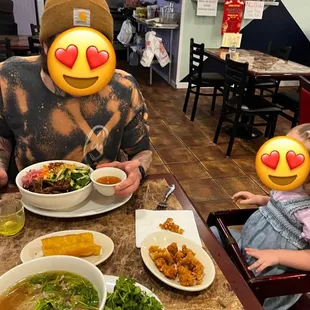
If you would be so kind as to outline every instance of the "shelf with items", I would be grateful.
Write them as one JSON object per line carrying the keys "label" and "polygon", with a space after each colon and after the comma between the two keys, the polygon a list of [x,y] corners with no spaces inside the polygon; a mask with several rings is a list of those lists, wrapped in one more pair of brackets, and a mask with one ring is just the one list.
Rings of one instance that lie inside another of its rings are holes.
{"label": "shelf with items", "polygon": [[[280,2],[276,1],[264,1],[264,5],[267,6],[279,6]],[[220,4],[224,4],[225,2],[225,0],[219,0],[218,3]],[[197,3],[197,0],[190,0],[193,2]]]}

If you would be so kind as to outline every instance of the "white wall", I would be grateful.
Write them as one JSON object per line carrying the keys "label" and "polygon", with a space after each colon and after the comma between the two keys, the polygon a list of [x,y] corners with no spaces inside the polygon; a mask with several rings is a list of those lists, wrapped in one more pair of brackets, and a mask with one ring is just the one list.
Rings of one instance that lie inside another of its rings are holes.
{"label": "white wall", "polygon": [[308,38],[310,41],[310,15],[309,17],[310,11],[310,0],[282,0],[282,2],[288,10],[297,23]]}
{"label": "white wall", "polygon": [[[218,48],[221,46],[222,40],[221,30],[223,14],[223,9],[224,5],[221,3],[218,4],[218,11],[216,17],[212,17],[196,16],[197,4],[190,0],[186,0],[182,2],[182,15],[180,33],[179,52],[178,63],[177,78],[177,82],[180,82],[184,77],[188,75],[189,65],[188,66],[189,58],[189,52],[190,40],[192,37],[196,41],[200,43],[205,43],[206,47],[211,48]],[[244,20],[242,26],[243,27],[249,23],[249,20]]]}
{"label": "white wall", "polygon": [[40,25],[41,23],[41,19],[44,9],[44,0],[36,0],[37,2],[38,10],[39,20]]}
{"label": "white wall", "polygon": [[35,4],[34,0],[13,0],[14,6],[14,15],[15,21],[18,25],[18,34],[21,35],[31,35],[31,31],[30,26],[31,23],[36,24],[36,19]]}

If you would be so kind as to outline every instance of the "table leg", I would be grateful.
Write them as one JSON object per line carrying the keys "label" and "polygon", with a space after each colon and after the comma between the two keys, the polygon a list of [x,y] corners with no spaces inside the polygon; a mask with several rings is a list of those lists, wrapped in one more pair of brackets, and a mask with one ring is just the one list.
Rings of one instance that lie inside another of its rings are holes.
{"label": "table leg", "polygon": [[171,84],[171,78],[172,62],[172,56],[173,40],[173,30],[170,30],[170,39],[169,48],[170,60],[169,67],[168,82],[170,86]]}

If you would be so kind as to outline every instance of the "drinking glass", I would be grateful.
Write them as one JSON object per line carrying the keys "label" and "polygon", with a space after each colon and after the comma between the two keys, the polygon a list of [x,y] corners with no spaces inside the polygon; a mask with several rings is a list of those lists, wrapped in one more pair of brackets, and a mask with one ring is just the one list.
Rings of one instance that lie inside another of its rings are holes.
{"label": "drinking glass", "polygon": [[230,45],[229,49],[229,53],[235,53],[237,50],[237,42],[234,40],[233,40]]}
{"label": "drinking glass", "polygon": [[7,236],[11,236],[16,234],[21,231],[24,226],[25,222],[25,214],[23,205],[21,201],[16,199],[8,199],[6,200],[0,200],[0,234]]}

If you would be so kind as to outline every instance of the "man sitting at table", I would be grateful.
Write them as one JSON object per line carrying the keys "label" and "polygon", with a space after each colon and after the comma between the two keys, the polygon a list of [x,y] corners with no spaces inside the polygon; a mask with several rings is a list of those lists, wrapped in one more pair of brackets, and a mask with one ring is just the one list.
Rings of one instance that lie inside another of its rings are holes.
{"label": "man sitting at table", "polygon": [[[0,187],[5,186],[8,181],[7,169],[12,155],[18,171],[34,163],[49,160],[72,160],[86,163],[93,167],[100,166],[111,166],[123,169],[127,174],[129,178],[116,188],[116,194],[123,196],[127,196],[133,193],[138,187],[141,179],[147,171],[151,163],[152,153],[150,149],[148,126],[146,121],[148,116],[144,99],[134,78],[124,71],[111,69],[111,81],[98,92],[84,96],[75,96],[56,85],[57,81],[51,78],[47,57],[47,52],[57,36],[67,30],[78,26],[89,27],[102,33],[109,41],[113,43],[113,19],[105,0],[47,0],[42,18],[40,38],[43,47],[40,56],[28,57],[13,57],[0,64]],[[119,155],[123,150],[128,156],[129,161],[119,162]],[[78,42],[72,42],[71,46],[78,46]],[[78,53],[75,57],[83,57],[82,53]],[[91,68],[95,64],[88,61]]]}

